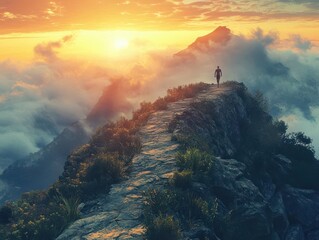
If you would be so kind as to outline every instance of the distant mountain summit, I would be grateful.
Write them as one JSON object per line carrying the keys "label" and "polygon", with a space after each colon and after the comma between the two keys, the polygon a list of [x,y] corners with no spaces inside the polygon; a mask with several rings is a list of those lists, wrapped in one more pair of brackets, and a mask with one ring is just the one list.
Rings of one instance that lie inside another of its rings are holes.
{"label": "distant mountain summit", "polygon": [[176,54],[175,55],[175,56],[180,57],[194,57],[195,52],[210,52],[215,50],[218,46],[222,45],[226,45],[231,38],[232,34],[230,29],[224,26],[220,26],[217,28],[212,32],[204,36],[200,37],[197,38],[195,42],[194,42],[185,49]]}

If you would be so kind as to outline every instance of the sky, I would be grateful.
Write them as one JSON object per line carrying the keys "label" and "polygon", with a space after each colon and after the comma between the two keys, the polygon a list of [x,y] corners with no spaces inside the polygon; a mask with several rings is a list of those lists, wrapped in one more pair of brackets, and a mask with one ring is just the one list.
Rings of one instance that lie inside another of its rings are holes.
{"label": "sky", "polygon": [[[293,34],[299,33],[305,38],[315,41],[319,41],[319,22],[318,18],[319,4],[317,0],[214,0],[164,0],[160,1],[146,0],[84,0],[80,1],[72,0],[65,1],[35,0],[24,1],[16,0],[0,0],[0,16],[1,52],[0,58],[11,56],[22,58],[31,57],[32,45],[44,39],[52,38],[64,32],[93,31],[79,34],[83,36],[81,46],[85,52],[94,47],[90,46],[93,40],[100,43],[101,38],[106,38],[110,35],[122,35],[117,31],[125,31],[142,32],[149,36],[146,32],[162,32],[151,38],[157,43],[156,39],[160,40],[162,47],[168,44],[184,46],[200,32],[211,31],[220,25],[231,27],[233,32],[247,34],[254,28],[259,27],[266,31],[278,31],[284,39]],[[100,35],[95,31],[107,31]],[[69,51],[74,54],[75,49]],[[184,30],[184,35],[180,33]]]}
{"label": "sky", "polygon": [[40,0],[21,1],[19,0],[0,0],[1,24],[1,33],[24,32],[28,32],[59,31],[81,29],[101,29],[144,30],[187,30],[209,29],[214,25],[221,25],[235,24],[236,28],[241,29],[257,24],[271,28],[277,25],[277,28],[286,28],[281,31],[288,31],[301,29],[310,37],[318,27],[318,15],[319,3],[315,0],[262,0],[258,1],[248,0],[166,0],[159,1],[149,0],[84,0],[80,1],[74,0],[62,1]]}
{"label": "sky", "polygon": [[[143,100],[151,100],[165,94],[167,88],[198,81],[211,82],[212,66],[221,65],[224,72],[224,80],[243,81],[252,91],[257,90],[264,92],[270,103],[272,112],[276,117],[286,120],[290,126],[290,131],[303,131],[314,139],[315,150],[319,151],[318,124],[316,120],[319,116],[319,72],[317,67],[319,59],[319,0],[199,0],[165,0],[161,1],[145,0],[106,0],[58,1],[36,0],[23,1],[19,0],[0,0],[0,169],[20,158],[39,149],[49,142],[66,127],[78,120],[86,117],[103,92],[118,94],[118,115],[127,114]],[[196,62],[188,61],[177,61],[172,56],[185,48],[199,37],[210,33],[219,26],[226,26],[231,29],[232,39],[226,44],[210,46],[209,51],[196,53]]]}

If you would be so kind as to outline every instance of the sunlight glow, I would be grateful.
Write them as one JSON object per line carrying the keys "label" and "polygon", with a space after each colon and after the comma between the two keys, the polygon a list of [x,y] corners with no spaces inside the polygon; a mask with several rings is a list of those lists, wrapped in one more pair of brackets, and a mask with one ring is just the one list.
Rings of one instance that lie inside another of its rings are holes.
{"label": "sunlight glow", "polygon": [[114,47],[119,50],[121,50],[127,48],[129,45],[129,41],[127,39],[119,38],[121,39],[116,39],[114,43]]}

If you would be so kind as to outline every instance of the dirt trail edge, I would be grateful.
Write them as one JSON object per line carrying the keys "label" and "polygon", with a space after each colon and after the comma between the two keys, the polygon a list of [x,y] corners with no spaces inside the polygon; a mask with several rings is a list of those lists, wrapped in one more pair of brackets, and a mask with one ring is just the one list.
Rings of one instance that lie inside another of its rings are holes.
{"label": "dirt trail edge", "polygon": [[81,218],[68,227],[56,240],[75,240],[130,239],[143,239],[144,229],[142,225],[141,220],[143,197],[143,192],[151,188],[158,187],[165,185],[176,169],[174,157],[177,151],[179,145],[175,142],[171,141],[171,135],[168,131],[168,124],[175,116],[185,111],[192,102],[205,100],[212,100],[220,97],[224,94],[230,94],[233,89],[226,85],[219,88],[213,85],[195,97],[186,99],[173,103],[169,104],[167,110],[155,112],[150,117],[146,125],[140,131],[142,146],[142,152],[134,157],[132,163],[132,170],[126,180],[112,186],[110,192],[99,198],[91,208],[88,214],[84,214]]}

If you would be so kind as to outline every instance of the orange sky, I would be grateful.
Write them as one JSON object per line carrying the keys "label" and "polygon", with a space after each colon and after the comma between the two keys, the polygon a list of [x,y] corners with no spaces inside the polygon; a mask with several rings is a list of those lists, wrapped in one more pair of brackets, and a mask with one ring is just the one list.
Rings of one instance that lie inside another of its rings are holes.
{"label": "orange sky", "polygon": [[[119,39],[125,38],[149,41],[162,48],[174,46],[182,48],[193,41],[196,37],[210,32],[220,25],[227,26],[235,33],[247,34],[253,29],[259,27],[267,31],[274,31],[279,33],[281,37],[286,38],[292,34],[298,34],[305,38],[315,42],[319,40],[319,0],[192,0],[110,0],[69,0],[65,1],[57,0],[0,0],[0,44],[1,48],[0,59],[11,58],[31,58],[33,49],[37,43],[54,39],[70,34],[76,35],[77,39],[71,48],[65,50],[67,54],[73,54],[91,52],[101,53],[101,46],[106,45],[105,49],[110,55],[110,48],[114,47]],[[95,46],[98,50],[94,51]]]}
{"label": "orange sky", "polygon": [[281,25],[285,24],[288,28],[300,25],[315,29],[318,27],[318,16],[319,4],[317,0],[216,0],[137,0],[132,1],[126,0],[69,0],[65,1],[53,0],[30,0],[26,1],[16,0],[0,0],[0,28],[1,33],[46,31],[55,31],[81,29],[101,29],[160,30],[211,29],[213,25],[236,22],[244,25],[249,24],[277,24]]}

